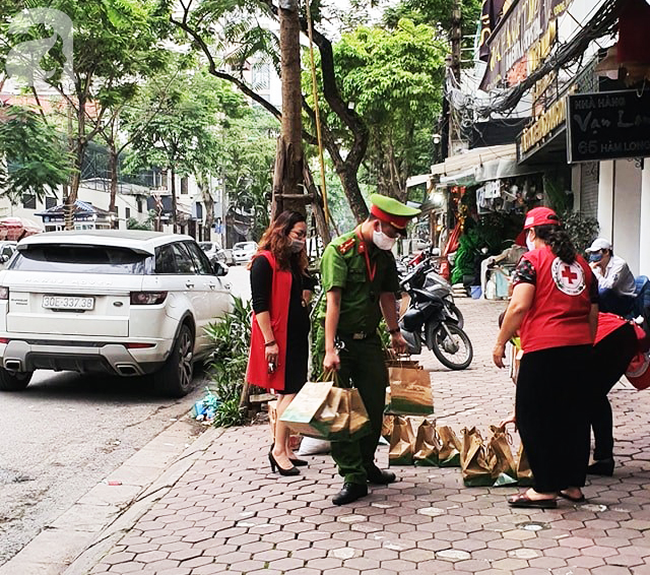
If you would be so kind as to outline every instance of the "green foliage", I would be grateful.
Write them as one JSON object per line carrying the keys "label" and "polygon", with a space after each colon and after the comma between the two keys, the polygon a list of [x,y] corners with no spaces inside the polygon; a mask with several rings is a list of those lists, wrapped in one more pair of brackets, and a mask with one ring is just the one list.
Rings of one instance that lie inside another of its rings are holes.
{"label": "green foliage", "polygon": [[23,194],[34,194],[41,202],[46,195],[53,195],[56,187],[65,183],[70,173],[71,158],[66,152],[60,135],[42,119],[37,112],[16,106],[8,106],[0,109],[0,194],[9,198],[12,203],[17,203]]}
{"label": "green foliage", "polygon": [[269,224],[270,204],[277,135],[279,130],[279,124],[275,119],[258,108],[247,108],[241,116],[230,121],[222,133],[223,158],[222,169],[230,204],[240,210],[253,214],[252,239],[257,241]]}
{"label": "green foliage", "polygon": [[132,230],[137,230],[152,231],[154,228],[153,222],[154,222],[156,215],[155,210],[150,210],[147,218],[145,222],[141,222],[136,219],[132,217],[128,218],[126,225],[127,229]]}
{"label": "green foliage", "polygon": [[206,329],[207,334],[216,346],[211,364],[212,381],[210,387],[211,391],[218,397],[220,403],[215,415],[214,425],[227,427],[243,423],[244,415],[239,405],[246,371],[250,343],[251,323],[250,319],[252,310],[250,301],[245,301],[237,297],[233,297],[233,311],[225,316],[220,322],[210,324]]}
{"label": "green foliage", "polygon": [[[384,11],[383,22],[388,27],[393,29],[402,18],[408,18],[417,23],[424,23],[435,26],[445,31],[449,31],[452,25],[452,13],[454,5],[454,0],[402,0],[398,3],[389,7]],[[482,0],[461,0],[461,27],[463,36],[473,36],[476,32],[477,24],[480,18]]]}
{"label": "green foliage", "polygon": [[579,212],[575,212],[568,210],[559,214],[560,220],[564,228],[567,232],[579,253],[584,254],[586,249],[598,235],[599,229],[599,225],[597,219],[590,217],[583,216]]}
{"label": "green foliage", "polygon": [[[376,191],[404,199],[406,179],[412,174],[428,170],[432,157],[431,130],[440,111],[445,55],[449,49],[434,27],[402,19],[393,30],[362,26],[344,35],[334,46],[335,69],[341,94],[346,101],[353,102],[355,111],[360,115],[369,132],[369,143],[364,162],[366,177],[365,182],[375,187]],[[337,117],[327,106],[323,104],[323,111],[328,125],[338,138],[350,145],[350,134]],[[310,81],[306,73],[302,80],[306,92]]]}

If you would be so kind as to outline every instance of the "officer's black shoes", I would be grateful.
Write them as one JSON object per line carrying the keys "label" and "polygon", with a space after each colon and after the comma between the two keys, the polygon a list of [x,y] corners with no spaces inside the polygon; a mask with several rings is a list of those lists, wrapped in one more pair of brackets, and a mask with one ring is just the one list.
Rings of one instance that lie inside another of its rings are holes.
{"label": "officer's black shoes", "polygon": [[591,475],[607,476],[609,477],[613,476],[614,468],[614,462],[613,458],[606,458],[608,459],[597,460],[592,464],[588,466],[587,473]]}
{"label": "officer's black shoes", "polygon": [[379,485],[386,485],[392,483],[396,481],[396,475],[392,472],[388,471],[384,471],[375,466],[374,467],[366,471],[367,475],[367,481],[372,484]]}
{"label": "officer's black shoes", "polygon": [[332,502],[336,505],[342,505],[350,503],[368,495],[368,489],[366,485],[351,483],[345,483],[343,487],[339,493],[333,497]]}

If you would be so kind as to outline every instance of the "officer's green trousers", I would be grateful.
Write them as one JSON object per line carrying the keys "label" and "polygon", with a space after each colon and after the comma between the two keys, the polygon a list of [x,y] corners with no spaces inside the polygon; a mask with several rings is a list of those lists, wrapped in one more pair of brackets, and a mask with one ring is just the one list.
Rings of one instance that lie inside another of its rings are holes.
{"label": "officer's green trousers", "polygon": [[385,363],[380,338],[376,335],[360,340],[354,340],[350,337],[338,334],[345,347],[339,353],[341,367],[338,374],[341,386],[353,386],[358,388],[369,416],[371,427],[371,433],[357,440],[351,441],[336,441],[331,443],[331,454],[345,483],[366,484],[366,470],[375,467],[374,458],[380,435],[385,405],[385,394],[388,383],[388,373]]}

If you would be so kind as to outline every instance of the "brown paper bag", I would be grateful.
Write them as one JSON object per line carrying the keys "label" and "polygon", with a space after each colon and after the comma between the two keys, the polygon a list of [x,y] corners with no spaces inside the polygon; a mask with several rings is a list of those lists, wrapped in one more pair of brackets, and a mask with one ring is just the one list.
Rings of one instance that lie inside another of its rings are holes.
{"label": "brown paper bag", "polygon": [[385,361],[387,368],[396,368],[403,367],[422,370],[423,366],[416,360],[410,360],[392,359],[392,358]]}
{"label": "brown paper bag", "polygon": [[413,454],[415,438],[411,422],[407,417],[399,416],[395,416],[393,422],[393,430],[390,438],[389,457],[389,465],[413,465]]}
{"label": "brown paper bag", "polygon": [[394,419],[396,416],[389,414],[384,413],[382,423],[381,435],[386,441],[390,442],[391,437],[394,424]]}
{"label": "brown paper bag", "polygon": [[390,405],[386,408],[388,412],[401,415],[429,415],[433,413],[433,402],[429,372],[409,367],[391,367],[389,371],[389,377],[391,393]]}
{"label": "brown paper bag", "polygon": [[508,434],[505,429],[494,426],[490,426],[490,431],[493,433],[487,444],[488,455],[492,455],[494,459],[493,463],[492,476],[494,480],[493,486],[500,486],[511,485],[517,483],[516,464],[512,451]]}
{"label": "brown paper bag", "polygon": [[436,433],[435,425],[435,421],[430,421],[425,418],[418,427],[414,447],[414,453],[413,457],[415,465],[420,466],[439,466],[439,461],[440,443]]}
{"label": "brown paper bag", "polygon": [[464,484],[469,487],[478,486],[487,486],[493,484],[492,470],[494,465],[494,459],[489,452],[480,433],[474,426],[469,429],[463,428],[462,433],[463,437],[461,455],[461,470]]}
{"label": "brown paper bag", "polygon": [[460,466],[460,452],[462,447],[458,438],[450,426],[437,426],[436,431],[440,444],[439,455],[439,467],[456,467]]}
{"label": "brown paper bag", "polygon": [[519,485],[524,486],[532,486],[534,482],[533,475],[529,465],[527,457],[522,444],[519,449],[517,459],[516,475]]}
{"label": "brown paper bag", "polygon": [[285,410],[280,419],[287,424],[293,431],[307,436],[330,440],[345,440],[354,439],[370,433],[371,429],[368,415],[358,390],[354,388],[338,388],[331,382],[307,382]]}

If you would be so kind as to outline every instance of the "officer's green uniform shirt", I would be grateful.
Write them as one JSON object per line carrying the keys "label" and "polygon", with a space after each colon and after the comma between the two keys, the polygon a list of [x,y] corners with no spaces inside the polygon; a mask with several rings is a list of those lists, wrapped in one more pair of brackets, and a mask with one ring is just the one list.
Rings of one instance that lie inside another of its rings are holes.
{"label": "officer's green uniform shirt", "polygon": [[[399,292],[399,281],[393,254],[389,251],[379,249],[375,246],[366,244],[371,268],[376,266],[374,281],[369,280],[364,252],[358,252],[361,241],[354,230],[335,239],[326,247],[321,260],[321,282],[323,290],[327,292],[334,288],[341,288],[341,302],[339,322],[337,331],[343,334],[363,332],[373,334],[378,327],[381,317],[381,310],[379,304],[379,297],[382,292]],[[325,319],[326,298],[323,298],[319,311],[319,318]]]}

